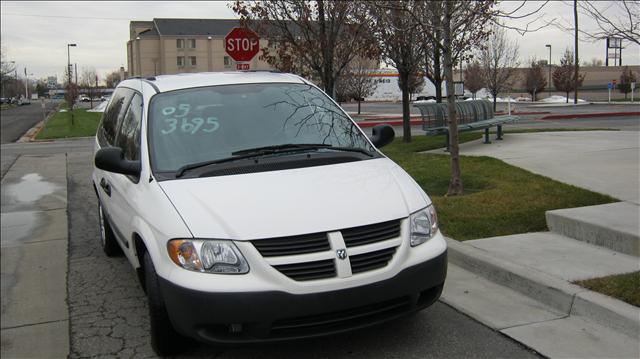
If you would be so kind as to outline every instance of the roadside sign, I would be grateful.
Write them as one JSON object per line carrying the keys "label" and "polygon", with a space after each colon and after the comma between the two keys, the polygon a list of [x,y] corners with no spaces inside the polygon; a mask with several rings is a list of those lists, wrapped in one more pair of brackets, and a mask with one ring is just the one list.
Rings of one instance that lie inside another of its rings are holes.
{"label": "roadside sign", "polygon": [[630,87],[633,91],[635,89],[635,85],[636,83],[635,82],[631,82],[630,85]]}
{"label": "roadside sign", "polygon": [[237,63],[236,66],[236,70],[249,70],[250,68],[250,63]]}
{"label": "roadside sign", "polygon": [[613,89],[613,83],[609,82],[611,83],[608,83],[608,88],[609,90]]}
{"label": "roadside sign", "polygon": [[248,62],[252,60],[259,51],[259,36],[251,30],[246,28],[233,28],[225,37],[225,50],[228,55],[236,61],[241,62]]}

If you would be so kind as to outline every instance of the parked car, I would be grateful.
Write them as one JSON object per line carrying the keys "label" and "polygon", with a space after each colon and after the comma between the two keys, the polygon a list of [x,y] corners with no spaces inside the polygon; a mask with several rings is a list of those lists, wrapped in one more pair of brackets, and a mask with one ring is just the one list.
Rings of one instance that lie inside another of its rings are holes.
{"label": "parked car", "polygon": [[295,75],[265,72],[166,75],[148,79],[125,80],[117,86],[105,110],[96,135],[93,182],[98,201],[101,246],[108,257],[123,252],[136,271],[148,298],[152,347],[161,356],[180,351],[182,335],[213,344],[279,341],[339,333],[386,321],[428,307],[439,298],[446,276],[446,243],[438,228],[436,212],[430,198],[404,170],[377,150],[394,139],[393,129],[387,125],[374,126],[371,140],[333,100],[309,81]]}
{"label": "parked car", "polygon": [[90,102],[91,100],[92,99],[88,96],[84,95],[80,95],[78,99],[78,101],[83,102]]}

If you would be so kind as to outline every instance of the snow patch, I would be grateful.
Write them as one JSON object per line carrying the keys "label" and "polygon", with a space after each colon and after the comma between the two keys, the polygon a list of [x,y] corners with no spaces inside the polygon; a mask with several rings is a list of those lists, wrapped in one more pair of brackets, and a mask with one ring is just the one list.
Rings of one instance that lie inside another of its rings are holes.
{"label": "snow patch", "polygon": [[103,101],[92,109],[91,110],[87,110],[87,112],[100,112],[100,113],[104,112],[108,101]]}
{"label": "snow patch", "polygon": [[[567,97],[563,96],[555,95],[554,96],[548,97],[541,100],[539,100],[539,102],[550,103],[567,103]],[[586,101],[582,99],[578,99],[578,103],[585,103]],[[569,98],[568,101],[569,103],[573,103],[573,98]]]}

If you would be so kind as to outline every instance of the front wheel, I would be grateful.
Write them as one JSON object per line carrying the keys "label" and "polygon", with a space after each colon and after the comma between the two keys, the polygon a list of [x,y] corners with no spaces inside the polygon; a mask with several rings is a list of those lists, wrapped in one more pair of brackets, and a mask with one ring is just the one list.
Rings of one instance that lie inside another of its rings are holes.
{"label": "front wheel", "polygon": [[99,199],[98,202],[98,210],[99,218],[100,234],[101,246],[105,254],[109,257],[113,257],[118,255],[122,253],[122,251],[118,244],[112,229],[109,223],[104,214],[103,208]]}
{"label": "front wheel", "polygon": [[145,253],[144,258],[145,277],[146,291],[148,299],[150,322],[151,345],[154,351],[160,356],[170,356],[178,353],[184,339],[176,332],[169,318],[160,289],[157,275],[151,259],[148,253]]}

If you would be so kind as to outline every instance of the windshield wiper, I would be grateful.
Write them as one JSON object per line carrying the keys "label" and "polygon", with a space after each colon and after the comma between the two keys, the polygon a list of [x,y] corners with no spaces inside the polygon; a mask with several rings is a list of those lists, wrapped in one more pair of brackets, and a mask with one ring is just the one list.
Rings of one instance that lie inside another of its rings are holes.
{"label": "windshield wiper", "polygon": [[323,149],[363,153],[373,158],[373,154],[365,149],[353,147],[340,147],[327,144],[282,144],[284,145],[266,146],[236,151],[231,154],[234,155],[262,155],[280,153],[284,152],[299,151]]}
{"label": "windshield wiper", "polygon": [[207,166],[209,165],[222,163],[235,161],[248,158],[255,157],[255,155],[245,155],[243,156],[234,156],[226,158],[195,163],[185,165],[179,168],[176,172],[175,178],[178,178],[184,175],[185,172],[194,169]]}
{"label": "windshield wiper", "polygon": [[232,153],[232,157],[189,164],[180,167],[177,171],[175,177],[178,178],[184,175],[184,173],[190,170],[215,164],[228,162],[276,153],[281,152],[313,149],[331,147],[330,145],[318,144],[285,144],[283,145],[269,146],[236,151]]}
{"label": "windshield wiper", "polygon": [[331,145],[323,144],[281,144],[283,145],[278,145],[259,147],[246,149],[233,152],[232,155],[244,155],[248,154],[253,155],[262,155],[283,152],[318,149],[331,147]]}
{"label": "windshield wiper", "polygon": [[326,144],[284,144],[282,145],[268,146],[248,149],[232,152],[232,157],[189,164],[183,166],[178,169],[175,176],[177,178],[182,177],[184,173],[190,170],[216,164],[235,161],[260,156],[285,152],[324,149],[362,153],[373,158],[374,154],[362,148],[338,147]]}

